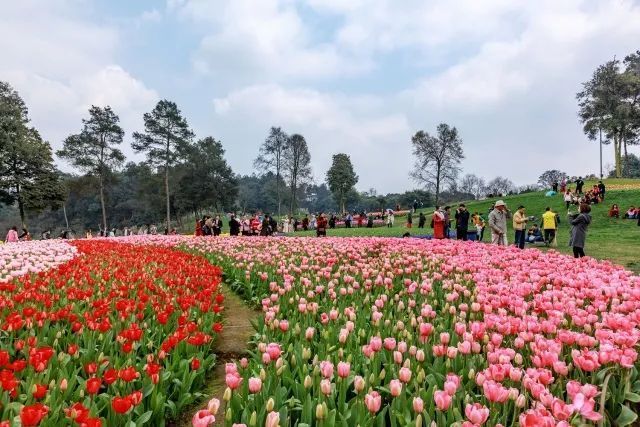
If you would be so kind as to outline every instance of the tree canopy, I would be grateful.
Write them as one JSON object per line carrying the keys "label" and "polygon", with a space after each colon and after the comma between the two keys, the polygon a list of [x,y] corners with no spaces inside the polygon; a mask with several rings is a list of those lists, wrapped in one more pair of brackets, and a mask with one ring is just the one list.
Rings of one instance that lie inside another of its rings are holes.
{"label": "tree canopy", "polygon": [[338,204],[341,212],[345,212],[345,203],[347,195],[353,188],[358,181],[358,177],[355,172],[349,156],[343,153],[340,153],[333,155],[332,165],[327,172],[326,181]]}

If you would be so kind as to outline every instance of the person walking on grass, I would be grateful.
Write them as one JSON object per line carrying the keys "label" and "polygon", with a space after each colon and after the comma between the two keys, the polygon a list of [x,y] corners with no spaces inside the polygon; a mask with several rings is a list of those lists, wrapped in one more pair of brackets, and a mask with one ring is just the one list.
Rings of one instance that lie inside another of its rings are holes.
{"label": "person walking on grass", "polygon": [[326,237],[326,231],[328,222],[323,213],[320,213],[317,219],[317,223],[316,232],[317,237]]}
{"label": "person walking on grass", "polygon": [[424,213],[420,211],[419,215],[418,224],[418,228],[424,228],[426,223],[426,217]]}
{"label": "person walking on grass", "polygon": [[516,211],[513,216],[513,228],[515,232],[515,238],[514,242],[517,247],[524,250],[527,231],[527,225],[528,219],[526,215],[524,206],[520,205]]}
{"label": "person walking on grass", "polygon": [[12,226],[9,230],[6,236],[5,241],[7,243],[18,242],[19,238],[16,226]]}
{"label": "person walking on grass", "polygon": [[407,215],[407,219],[406,226],[408,228],[412,228],[412,222],[413,220],[412,213],[410,210]]}
{"label": "person walking on grass", "polygon": [[436,239],[445,239],[444,230],[445,218],[444,213],[439,209],[441,208],[437,206],[432,216],[431,225],[434,231],[432,236]]}
{"label": "person walking on grass", "polygon": [[572,246],[573,252],[575,258],[580,258],[585,256],[584,248],[585,246],[588,227],[591,222],[591,217],[590,213],[591,209],[589,204],[581,203],[579,207],[579,212],[575,214],[570,213],[568,214],[570,222],[572,226],[571,231],[571,235],[569,245]]}
{"label": "person walking on grass", "polygon": [[547,207],[544,214],[542,216],[542,226],[546,245],[549,246],[552,244],[555,239],[558,222],[556,213],[552,211],[550,207]]}
{"label": "person walking on grass", "polygon": [[495,204],[493,209],[490,213],[488,219],[492,237],[492,243],[501,246],[507,246],[507,219],[511,216],[503,200],[498,200]]}
{"label": "person walking on grass", "polygon": [[468,230],[470,213],[469,212],[464,204],[460,204],[455,214],[456,226],[456,234],[457,240],[468,241]]}

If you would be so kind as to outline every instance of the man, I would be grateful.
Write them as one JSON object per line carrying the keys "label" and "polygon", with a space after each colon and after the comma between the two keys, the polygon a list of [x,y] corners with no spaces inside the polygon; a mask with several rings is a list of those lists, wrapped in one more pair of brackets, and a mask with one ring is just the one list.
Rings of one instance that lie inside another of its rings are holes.
{"label": "man", "polygon": [[544,235],[544,239],[547,246],[551,245],[554,240],[556,236],[557,222],[557,214],[552,211],[550,207],[547,207],[544,214],[542,216],[542,226]]}
{"label": "man", "polygon": [[317,237],[322,237],[326,236],[327,221],[323,213],[320,213],[320,214],[317,219],[317,224],[316,231]]}
{"label": "man", "polygon": [[501,246],[507,246],[507,239],[506,235],[507,231],[507,220],[510,216],[510,213],[507,209],[503,200],[498,200],[495,204],[493,209],[490,213],[488,219],[492,237],[492,243]]}
{"label": "man", "polygon": [[445,221],[444,224],[444,235],[446,239],[450,239],[450,231],[451,221],[450,206],[446,206],[444,210]]}
{"label": "man", "polygon": [[577,194],[581,194],[583,193],[582,189],[583,191],[584,182],[581,177],[578,177],[577,181],[576,179],[576,192]]}
{"label": "man", "polygon": [[524,249],[525,245],[526,229],[528,218],[526,217],[525,210],[524,206],[520,205],[516,211],[513,216],[513,228],[515,231],[515,245],[521,249]]}
{"label": "man", "polygon": [[470,214],[465,205],[461,203],[456,211],[455,215],[456,225],[456,235],[458,240],[467,241],[469,221]]}
{"label": "man", "polygon": [[420,211],[419,216],[418,228],[424,228],[426,221],[426,217],[424,213]]}
{"label": "man", "polygon": [[239,221],[236,218],[234,214],[231,214],[229,222],[230,235],[233,236],[238,236],[240,233],[240,229],[241,225]]}
{"label": "man", "polygon": [[599,195],[600,194],[601,196],[601,198],[604,202],[605,196],[606,188],[603,182],[600,180],[598,184]]}
{"label": "man", "polygon": [[527,239],[529,243],[542,242],[544,239],[540,230],[537,224],[533,224],[533,225],[528,231],[528,235]]}

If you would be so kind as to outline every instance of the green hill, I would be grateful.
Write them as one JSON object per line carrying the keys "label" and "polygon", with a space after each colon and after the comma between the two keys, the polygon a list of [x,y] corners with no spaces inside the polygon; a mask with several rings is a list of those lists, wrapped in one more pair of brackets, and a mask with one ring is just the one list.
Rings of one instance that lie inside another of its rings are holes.
{"label": "green hill", "polygon": [[[602,259],[608,259],[640,273],[640,228],[635,220],[608,218],[608,210],[612,204],[618,204],[622,214],[631,206],[640,206],[640,180],[609,179],[604,181],[607,186],[606,200],[601,204],[593,205],[591,213],[593,220],[589,230],[585,251],[587,255]],[[561,195],[546,197],[544,191],[502,197],[512,212],[520,205],[525,205],[528,214],[536,217],[538,221],[547,206],[559,214],[561,221],[558,233],[558,251],[570,253],[571,249],[568,244],[570,226],[567,221],[565,204]],[[397,218],[394,228],[381,227],[372,229],[358,228],[328,230],[328,236],[399,236],[408,231],[413,235],[424,234],[431,234],[428,221],[425,230],[416,229],[418,216],[414,216],[413,229],[409,230],[405,227],[405,218]],[[471,212],[479,211],[486,220],[488,209],[498,198],[485,199],[487,200],[464,202]],[[313,232],[296,232],[295,236],[313,235]],[[484,242],[491,240],[489,231],[485,230]],[[430,215],[433,211],[433,207],[421,210]],[[584,188],[590,188],[595,182],[587,181]],[[509,232],[509,243],[513,242],[513,233]],[[575,213],[576,207],[572,206],[571,210]]]}

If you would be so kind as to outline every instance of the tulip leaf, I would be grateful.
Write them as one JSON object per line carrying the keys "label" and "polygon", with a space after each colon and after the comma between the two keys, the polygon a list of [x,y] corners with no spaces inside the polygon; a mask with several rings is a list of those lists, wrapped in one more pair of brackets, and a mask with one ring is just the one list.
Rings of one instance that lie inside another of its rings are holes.
{"label": "tulip leaf", "polygon": [[627,392],[625,395],[625,400],[630,401],[634,403],[636,403],[640,402],[640,394],[635,393],[631,392]]}
{"label": "tulip leaf", "polygon": [[621,412],[616,421],[616,425],[621,427],[630,425],[634,423],[637,419],[638,415],[627,406],[625,405],[621,405]]}
{"label": "tulip leaf", "polygon": [[150,420],[153,413],[152,411],[148,411],[143,414],[136,420],[136,424],[141,426],[142,425],[143,425]]}

